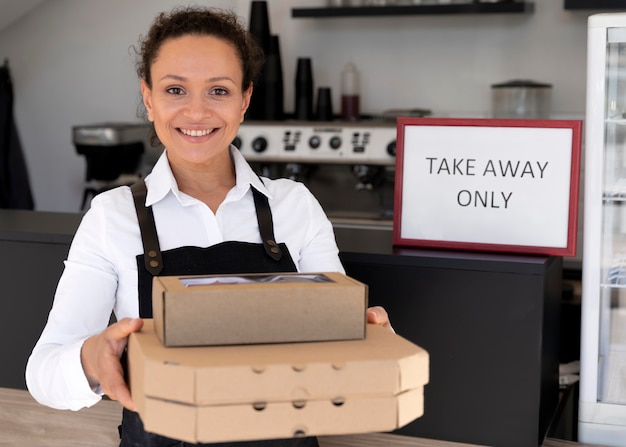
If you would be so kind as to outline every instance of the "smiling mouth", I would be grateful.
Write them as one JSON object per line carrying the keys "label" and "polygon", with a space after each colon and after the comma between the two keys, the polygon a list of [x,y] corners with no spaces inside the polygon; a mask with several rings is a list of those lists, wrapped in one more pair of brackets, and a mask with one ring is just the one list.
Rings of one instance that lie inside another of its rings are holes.
{"label": "smiling mouth", "polygon": [[188,136],[195,137],[199,137],[207,135],[212,133],[216,130],[214,129],[202,129],[204,130],[187,129],[179,128],[178,130],[183,134]]}

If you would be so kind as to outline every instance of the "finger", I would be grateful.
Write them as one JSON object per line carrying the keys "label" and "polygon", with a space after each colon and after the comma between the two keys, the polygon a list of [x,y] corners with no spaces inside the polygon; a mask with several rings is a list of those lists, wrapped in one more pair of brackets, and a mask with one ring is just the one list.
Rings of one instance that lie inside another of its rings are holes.
{"label": "finger", "polygon": [[124,379],[124,370],[120,358],[127,344],[129,335],[141,329],[143,325],[143,320],[126,318],[112,325],[103,332],[102,337],[103,345],[100,349],[100,356],[98,364],[98,375],[103,392],[108,395],[111,399],[119,401],[122,405],[132,411],[136,411],[134,403],[127,385]]}
{"label": "finger", "polygon": [[122,405],[130,410],[135,411],[133,402],[127,385],[124,378],[124,371],[119,358],[114,353],[110,353],[103,357],[100,370],[101,374],[101,384],[102,390],[110,399],[119,401]]}
{"label": "finger", "polygon": [[377,324],[383,324],[389,321],[388,316],[386,311],[383,307],[379,306],[375,306],[368,308],[367,313],[368,323]]}
{"label": "finger", "polygon": [[131,333],[139,331],[143,326],[143,320],[140,318],[124,318],[116,323],[109,326],[105,331],[107,334],[107,339],[114,341],[126,341],[128,337]]}
{"label": "finger", "polygon": [[387,312],[382,306],[374,306],[367,309],[367,317],[368,323],[373,324],[377,324],[389,329],[391,332],[396,333],[392,326]]}
{"label": "finger", "polygon": [[128,343],[128,338],[131,333],[139,331],[143,325],[143,319],[137,319],[125,318],[114,324],[109,326],[101,335],[101,339],[106,345],[105,349],[111,349],[119,359]]}

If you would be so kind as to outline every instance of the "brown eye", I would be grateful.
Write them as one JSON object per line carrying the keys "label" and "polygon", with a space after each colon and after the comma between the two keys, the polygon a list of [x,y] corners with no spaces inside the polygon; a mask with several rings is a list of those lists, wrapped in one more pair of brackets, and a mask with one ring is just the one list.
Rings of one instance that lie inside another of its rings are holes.
{"label": "brown eye", "polygon": [[216,88],[212,90],[212,94],[219,96],[223,96],[228,94],[228,92],[226,89],[220,88]]}
{"label": "brown eye", "polygon": [[174,95],[182,95],[184,92],[182,88],[178,87],[171,87],[165,90],[167,91],[167,92]]}

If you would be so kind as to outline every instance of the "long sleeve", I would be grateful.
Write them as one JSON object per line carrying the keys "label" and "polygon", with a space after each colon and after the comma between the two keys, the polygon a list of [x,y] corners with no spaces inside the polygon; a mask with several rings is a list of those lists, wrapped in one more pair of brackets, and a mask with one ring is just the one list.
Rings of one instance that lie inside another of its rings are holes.
{"label": "long sleeve", "polygon": [[84,218],[76,234],[66,261],[64,270],[56,291],[53,305],[46,325],[29,359],[26,370],[26,381],[29,391],[38,402],[54,408],[75,410],[95,404],[101,397],[98,389],[91,389],[83,371],[80,356],[81,347],[85,339],[100,332],[107,326],[114,304],[117,288],[118,276],[111,262],[106,245],[106,228],[103,207],[96,206]]}

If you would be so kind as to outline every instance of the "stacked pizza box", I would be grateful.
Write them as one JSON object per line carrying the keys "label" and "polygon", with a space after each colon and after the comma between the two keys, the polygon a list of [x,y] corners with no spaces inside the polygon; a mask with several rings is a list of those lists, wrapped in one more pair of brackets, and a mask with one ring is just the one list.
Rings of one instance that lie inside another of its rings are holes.
{"label": "stacked pizza box", "polygon": [[429,359],[426,351],[386,328],[366,323],[367,286],[339,273],[299,274],[155,277],[153,292],[154,320],[146,320],[142,330],[131,335],[128,348],[130,387],[146,431],[189,442],[204,443],[392,431],[423,415],[423,390],[429,379]]}

